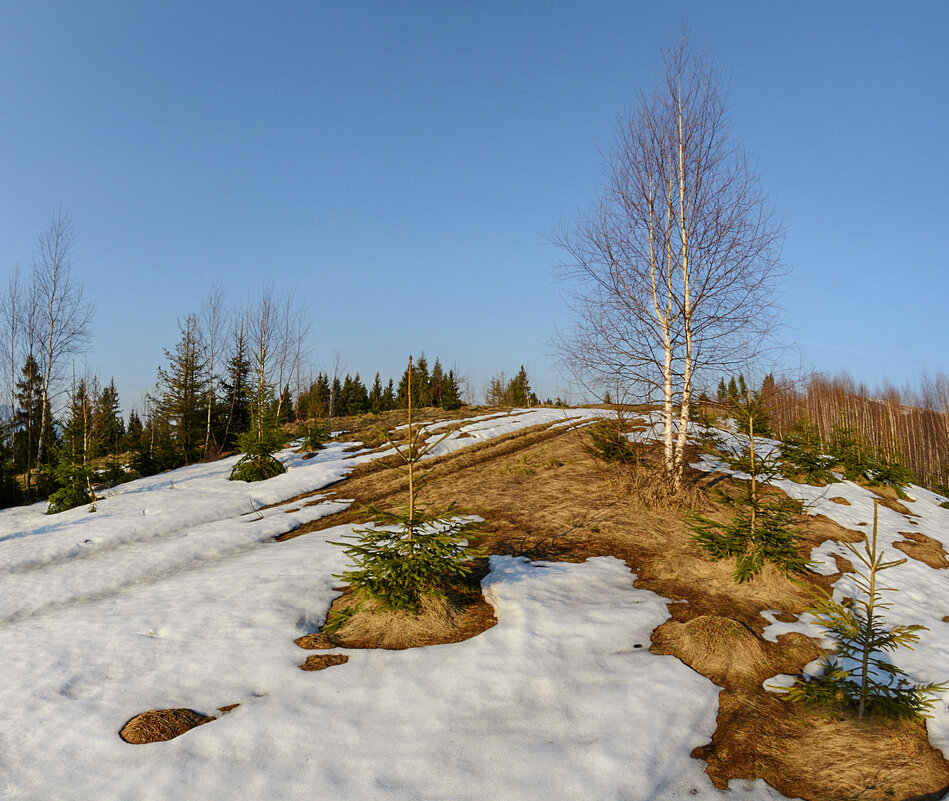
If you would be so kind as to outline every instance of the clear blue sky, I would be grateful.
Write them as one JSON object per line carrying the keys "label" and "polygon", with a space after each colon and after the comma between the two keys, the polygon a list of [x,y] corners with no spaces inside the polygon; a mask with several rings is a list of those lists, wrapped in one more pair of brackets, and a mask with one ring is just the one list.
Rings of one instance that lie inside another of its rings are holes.
{"label": "clear blue sky", "polygon": [[399,375],[408,354],[423,350],[468,372],[477,391],[493,372],[527,366],[541,397],[562,392],[547,343],[569,316],[550,268],[562,258],[547,237],[593,198],[616,115],[655,83],[662,47],[676,40],[685,22],[698,44],[710,50],[729,89],[735,136],[753,156],[787,233],[784,256],[792,271],[784,296],[788,341],[801,343],[804,364],[832,371],[845,367],[860,380],[914,381],[922,370],[947,368],[946,276],[949,269],[949,3],[719,2],[267,2],[10,2],[0,8],[0,266],[29,265],[34,239],[59,207],[72,213],[76,238],[72,263],[98,304],[94,348],[87,365],[106,380],[114,375],[125,406],[136,405],[177,336],[176,319],[196,310],[212,281],[223,282],[233,303],[272,281],[277,291],[292,286],[312,317],[316,365],[329,365],[336,350],[350,371]]}

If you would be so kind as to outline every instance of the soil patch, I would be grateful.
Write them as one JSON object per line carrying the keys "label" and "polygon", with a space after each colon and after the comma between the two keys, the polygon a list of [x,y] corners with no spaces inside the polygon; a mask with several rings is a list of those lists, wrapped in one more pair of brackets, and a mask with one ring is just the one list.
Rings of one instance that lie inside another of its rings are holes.
{"label": "soil patch", "polygon": [[900,550],[908,556],[925,564],[935,569],[942,569],[949,568],[949,562],[946,551],[938,541],[926,535],[916,532],[897,532],[908,540],[894,542],[894,547]]}

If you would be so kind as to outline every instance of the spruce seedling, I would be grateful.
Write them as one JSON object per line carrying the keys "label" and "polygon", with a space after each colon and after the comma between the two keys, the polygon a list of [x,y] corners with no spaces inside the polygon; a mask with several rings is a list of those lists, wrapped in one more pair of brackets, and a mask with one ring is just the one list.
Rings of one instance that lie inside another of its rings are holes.
{"label": "spruce seedling", "polygon": [[889,661],[885,654],[901,647],[911,648],[919,639],[918,632],[928,630],[922,625],[884,625],[883,612],[892,605],[883,601],[882,593],[896,588],[879,586],[878,573],[905,563],[907,559],[885,560],[877,539],[878,525],[878,502],[875,498],[872,539],[865,537],[861,549],[850,543],[843,543],[864,568],[853,579],[862,596],[852,598],[850,604],[839,603],[825,594],[810,612],[816,622],[824,627],[837,646],[837,653],[820,659],[821,675],[799,678],[787,694],[787,698],[817,705],[834,706],[841,705],[855,709],[857,718],[873,715],[881,717],[915,720],[923,719],[934,702],[933,695],[945,690],[949,684],[919,684],[911,682],[904,671]]}
{"label": "spruce seedling", "polygon": [[748,475],[735,496],[719,492],[719,500],[734,511],[731,521],[722,522],[695,515],[690,522],[693,539],[716,560],[733,558],[735,562],[734,579],[739,582],[750,580],[761,571],[767,560],[786,573],[797,572],[805,569],[806,563],[797,550],[799,536],[794,528],[803,511],[803,503],[788,497],[770,498],[761,492],[761,487],[779,474],[778,457],[774,454],[764,454],[756,449],[755,436],[764,414],[761,395],[748,391],[744,402],[732,404],[747,442],[736,455],[725,457],[731,468]]}
{"label": "spruce seedling", "polygon": [[467,545],[467,537],[471,532],[470,523],[452,513],[453,505],[438,513],[427,513],[418,502],[419,490],[432,471],[418,471],[418,462],[446,437],[449,433],[430,443],[420,444],[424,426],[414,431],[412,420],[412,360],[410,356],[408,371],[408,439],[404,446],[395,443],[390,435],[386,434],[387,440],[405,464],[394,468],[408,477],[408,507],[401,513],[386,512],[370,505],[369,515],[379,526],[354,530],[348,538],[355,540],[355,544],[333,543],[342,546],[356,567],[336,576],[348,582],[358,596],[374,601],[385,609],[419,614],[423,597],[445,598],[445,588],[453,581],[467,577],[471,571],[470,560],[479,554]]}

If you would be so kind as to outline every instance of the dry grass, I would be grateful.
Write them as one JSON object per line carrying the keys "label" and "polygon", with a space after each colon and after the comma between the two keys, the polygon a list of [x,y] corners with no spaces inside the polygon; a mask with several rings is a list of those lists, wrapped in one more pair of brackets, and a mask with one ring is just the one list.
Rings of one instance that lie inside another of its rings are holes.
{"label": "dry grass", "polygon": [[[694,753],[707,761],[709,774],[720,787],[731,777],[764,778],[787,795],[809,799],[898,798],[943,787],[949,780],[948,764],[927,743],[925,728],[836,721],[779,700],[761,688],[760,681],[777,673],[796,673],[821,653],[815,642],[799,634],[786,634],[773,644],[760,638],[767,621],[760,612],[776,608],[787,620],[811,605],[810,589],[827,588],[841,576],[808,574],[795,581],[768,565],[754,580],[736,585],[730,562],[713,562],[695,547],[682,513],[695,508],[708,515],[707,488],[732,486],[727,477],[687,471],[691,494],[685,501],[652,504],[636,487],[637,477],[594,461],[586,451],[584,433],[540,426],[476,445],[434,461],[438,469],[423,492],[423,503],[434,508],[456,502],[460,510],[482,515],[478,545],[488,553],[506,553],[535,559],[582,561],[591,556],[611,555],[622,560],[637,574],[635,585],[679,602],[669,605],[672,619],[654,632],[653,651],[673,654],[722,686],[718,729],[711,743]],[[404,504],[405,482],[397,473],[367,464],[334,489],[341,498],[355,498],[354,508],[300,528],[289,537],[343,523],[364,522],[360,509],[371,503],[390,509]],[[339,635],[307,635],[296,642],[304,648],[403,647],[407,620],[391,618],[354,621],[347,643]],[[856,542],[864,538],[823,516],[808,517],[801,538],[803,555],[827,539]],[[430,630],[444,636],[454,612],[430,609]],[[421,631],[411,635],[414,644],[425,644],[427,635]],[[853,569],[845,559],[837,560],[838,571]],[[341,610],[353,602],[345,596],[337,601]]]}
{"label": "dry grass", "polygon": [[170,740],[183,734],[191,729],[217,719],[213,716],[208,716],[186,708],[173,708],[146,711],[132,718],[124,725],[118,735],[125,741],[132,744],[144,744]]}
{"label": "dry grass", "polygon": [[316,671],[325,669],[329,667],[346,663],[349,659],[348,655],[338,654],[322,654],[308,656],[304,664],[299,667],[304,671]]}
{"label": "dry grass", "polygon": [[942,569],[949,568],[949,560],[947,560],[947,553],[941,544],[936,540],[918,532],[899,532],[900,535],[907,538],[907,540],[895,542],[894,547],[900,550],[908,556],[925,564],[935,569]]}
{"label": "dry grass", "polygon": [[[328,615],[329,621],[341,616],[346,621],[332,633],[320,633],[299,638],[295,641],[300,647],[308,649],[343,648],[377,648],[393,650],[464,641],[497,624],[493,609],[480,595],[451,600],[423,597],[420,614],[388,611],[368,600],[359,601],[348,591],[334,601]],[[335,654],[308,657],[307,663],[322,658],[332,658]]]}
{"label": "dry grass", "polygon": [[851,502],[845,498],[838,496],[833,497],[829,497],[829,501],[840,505],[851,506]]}
{"label": "dry grass", "polygon": [[715,615],[702,615],[683,623],[671,620],[657,628],[652,634],[652,653],[674,655],[690,667],[706,676],[720,686],[734,686],[749,683],[759,683],[767,674],[768,661],[764,641],[746,626],[732,619]]}
{"label": "dry grass", "polygon": [[844,801],[851,799],[886,801],[933,792],[949,783],[949,770],[940,752],[930,746],[922,725],[837,717],[783,701],[766,693],[726,693],[721,694],[717,729],[711,744],[694,750],[693,755],[707,760],[709,777],[720,788],[725,788],[730,778],[763,778],[786,795],[816,801]]}

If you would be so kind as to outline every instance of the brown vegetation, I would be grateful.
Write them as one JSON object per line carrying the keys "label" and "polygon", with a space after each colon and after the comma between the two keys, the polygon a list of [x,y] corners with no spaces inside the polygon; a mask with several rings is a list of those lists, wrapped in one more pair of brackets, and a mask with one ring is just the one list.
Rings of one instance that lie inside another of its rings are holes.
{"label": "brown vegetation", "polygon": [[947,560],[947,553],[939,542],[919,532],[899,532],[900,535],[907,538],[907,540],[895,542],[893,546],[910,557],[926,564],[935,569],[942,569],[949,568],[949,560]]}
{"label": "brown vegetation", "polygon": [[205,715],[187,708],[173,708],[146,711],[132,718],[124,725],[118,735],[125,741],[132,744],[143,744],[170,740],[183,734],[191,729],[216,719],[216,717]]}
{"label": "brown vegetation", "polygon": [[[754,580],[736,585],[728,562],[712,562],[696,549],[683,520],[683,510],[674,505],[647,507],[629,488],[630,472],[594,461],[586,450],[586,433],[540,426],[476,445],[435,460],[439,469],[425,490],[433,507],[456,501],[460,509],[483,516],[479,545],[488,553],[506,553],[536,559],[578,561],[609,554],[624,561],[636,574],[635,585],[669,598],[670,619],[653,633],[652,651],[672,654],[722,687],[718,727],[711,743],[693,753],[708,762],[708,773],[719,787],[734,777],[763,778],[789,796],[818,800],[851,798],[902,798],[942,787],[949,782],[947,763],[927,742],[925,727],[832,719],[785,702],[763,689],[760,682],[777,673],[795,673],[821,654],[815,642],[799,634],[782,635],[776,644],[763,640],[764,610],[780,610],[782,619],[792,619],[811,604],[810,589],[827,588],[841,575],[823,576],[807,573],[803,581],[793,581],[769,566]],[[363,522],[361,506],[405,496],[404,478],[368,464],[333,489],[343,498],[356,499],[348,511],[303,526],[288,537],[342,523]],[[863,537],[822,516],[809,518],[802,534],[803,554],[827,539],[857,541]],[[687,481],[694,487],[728,487],[730,479],[687,470]],[[335,648],[342,644],[332,635],[314,634],[296,641],[304,648]],[[839,559],[838,571],[853,569],[845,559]],[[337,603],[340,610],[350,603],[344,595]],[[701,503],[702,494],[696,491],[692,501]]]}

